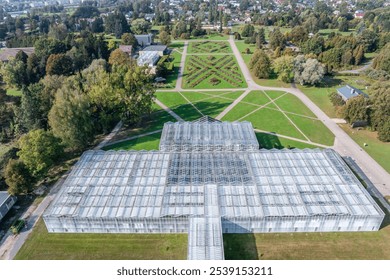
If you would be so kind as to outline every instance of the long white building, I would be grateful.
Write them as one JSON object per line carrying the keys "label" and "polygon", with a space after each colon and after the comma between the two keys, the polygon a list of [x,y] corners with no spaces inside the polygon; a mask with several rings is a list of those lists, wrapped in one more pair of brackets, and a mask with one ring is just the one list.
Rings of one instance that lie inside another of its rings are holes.
{"label": "long white building", "polygon": [[164,127],[159,151],[88,151],[84,153],[64,183],[59,193],[43,216],[49,232],[144,233],[189,233],[188,258],[193,259],[224,259],[222,233],[361,231],[378,231],[385,215],[339,155],[331,149],[277,150],[260,150],[251,124],[247,122],[220,122],[207,118],[197,122],[168,123]]}

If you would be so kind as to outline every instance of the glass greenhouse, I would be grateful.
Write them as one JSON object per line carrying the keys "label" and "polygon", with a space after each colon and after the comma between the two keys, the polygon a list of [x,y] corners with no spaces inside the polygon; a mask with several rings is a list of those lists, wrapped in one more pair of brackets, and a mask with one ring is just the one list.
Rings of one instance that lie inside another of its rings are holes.
{"label": "glass greenhouse", "polygon": [[222,233],[276,232],[375,231],[380,227],[384,214],[339,155],[331,149],[258,150],[258,145],[251,124],[247,122],[214,122],[206,120],[202,122],[190,122],[169,123],[164,126],[160,151],[88,151],[84,153],[67,178],[58,194],[43,216],[49,232],[142,233],[189,233],[188,254],[189,259],[223,259],[223,248]]}

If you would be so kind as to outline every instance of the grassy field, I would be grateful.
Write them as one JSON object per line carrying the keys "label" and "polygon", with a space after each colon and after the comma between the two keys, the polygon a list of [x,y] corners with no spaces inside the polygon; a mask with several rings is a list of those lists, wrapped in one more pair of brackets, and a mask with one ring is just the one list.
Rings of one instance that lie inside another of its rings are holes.
{"label": "grassy field", "polygon": [[[292,95],[279,91],[254,91],[249,94],[229,112],[222,119],[228,121],[241,120],[246,120],[251,122],[255,129],[271,132],[286,136],[292,137],[303,140],[307,140],[305,136],[312,142],[330,146],[334,143],[334,136],[320,121],[316,119],[314,115],[299,99]],[[273,100],[275,104],[271,103]],[[300,129],[304,135],[299,131]]]}
{"label": "grassy field", "polygon": [[232,55],[188,55],[186,60],[183,78],[183,88],[208,89],[239,88],[243,88],[247,86],[245,80],[237,63],[236,58]]}
{"label": "grassy field", "polygon": [[154,134],[153,134],[134,139],[107,146],[104,147],[103,150],[158,150],[161,136],[161,133],[156,133]]}
{"label": "grassy field", "polygon": [[166,260],[171,259],[173,260],[186,259],[187,255],[187,234],[84,234],[73,234],[69,233],[61,234],[48,234],[45,225],[41,219],[36,227],[14,259],[20,260],[153,260]]}
{"label": "grassy field", "polygon": [[348,232],[326,233],[276,233],[254,234],[223,234],[225,253],[225,259],[255,260],[257,259],[280,260],[383,260],[390,260],[390,226],[388,225],[377,232]]}
{"label": "grassy field", "polygon": [[[388,160],[390,156],[390,143],[381,142],[381,141],[377,139],[377,134],[378,133],[363,129],[359,130],[351,128],[349,124],[340,124],[341,128],[357,143],[373,158],[388,172],[390,173],[390,161]],[[364,148],[364,143],[369,144]]]}
{"label": "grassy field", "polygon": [[[177,92],[160,92],[156,93],[158,101],[159,100],[171,109],[182,118],[185,120],[190,121],[200,118],[204,115],[208,115],[212,117],[216,117],[218,115],[228,106],[235,100],[227,97],[223,98],[220,96],[225,96],[225,94],[235,94],[239,96],[241,92],[224,92],[220,95],[211,96],[209,95],[196,92],[185,92],[181,93]],[[192,104],[192,105],[188,102],[189,100]]]}
{"label": "grassy field", "polygon": [[260,148],[269,149],[283,149],[287,148],[291,149],[296,148],[300,149],[309,148],[319,148],[316,146],[301,142],[288,139],[269,134],[257,132],[256,135],[258,141],[260,146]]}

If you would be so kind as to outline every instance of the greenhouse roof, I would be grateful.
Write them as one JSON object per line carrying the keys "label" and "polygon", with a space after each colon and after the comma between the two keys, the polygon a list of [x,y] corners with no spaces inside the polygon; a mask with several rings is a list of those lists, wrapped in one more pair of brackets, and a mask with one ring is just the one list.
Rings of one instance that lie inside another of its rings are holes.
{"label": "greenhouse roof", "polygon": [[251,123],[249,122],[221,122],[206,116],[194,122],[178,122],[174,123],[170,122],[164,124],[163,130],[160,143],[160,150],[163,151],[228,151],[253,150],[259,150],[259,145]]}
{"label": "greenhouse roof", "polygon": [[173,152],[151,151],[103,151],[97,150],[85,152],[68,176],[55,200],[44,215],[81,217],[108,218],[133,217],[135,218],[188,216],[193,217],[250,217],[328,215],[383,215],[380,209],[337,153],[332,150],[307,149],[303,150],[269,150],[230,152]]}

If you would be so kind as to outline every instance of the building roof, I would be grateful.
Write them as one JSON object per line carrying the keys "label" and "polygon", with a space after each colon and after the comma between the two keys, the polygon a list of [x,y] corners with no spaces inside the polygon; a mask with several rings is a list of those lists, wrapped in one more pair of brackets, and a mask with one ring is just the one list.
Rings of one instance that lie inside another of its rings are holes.
{"label": "building roof", "polygon": [[28,55],[28,56],[34,53],[35,48],[33,47],[28,47],[24,48],[6,48],[0,49],[0,60],[4,62],[9,61],[10,58],[14,58],[20,50],[21,51],[22,51]]}
{"label": "building roof", "polygon": [[166,45],[151,45],[146,47],[141,51],[146,52],[155,51],[159,52],[164,51],[168,48],[167,47]]}
{"label": "building roof", "polygon": [[139,56],[137,60],[137,64],[140,66],[142,66],[146,65],[151,67],[155,65],[159,59],[160,57],[159,53],[155,51],[147,52],[143,53]]}
{"label": "building roof", "polygon": [[134,35],[137,41],[140,46],[147,46],[151,44],[152,44],[153,40],[152,36],[154,35],[150,34],[144,34],[142,35]]}
{"label": "building roof", "polygon": [[369,96],[362,91],[356,88],[349,85],[347,85],[343,87],[337,89],[338,94],[345,100],[362,95],[366,97],[368,97]]}
{"label": "building roof", "polygon": [[251,123],[249,122],[223,122],[217,121],[207,116],[194,122],[178,122],[174,123],[170,122],[164,124],[163,130],[160,143],[160,151],[224,151],[252,150],[255,151],[259,149],[259,145]]}
{"label": "building roof", "polygon": [[6,191],[0,191],[0,207],[5,203],[10,196],[8,192]]}
{"label": "building roof", "polygon": [[381,215],[381,211],[367,192],[337,153],[332,150],[307,149],[303,150],[270,150],[227,152],[173,152],[151,151],[103,151],[97,150],[85,152],[68,176],[56,198],[44,215],[80,217],[109,218],[131,217],[136,218],[154,218],[187,216],[226,217],[267,217],[327,215],[368,216]]}

